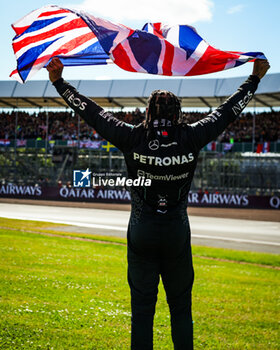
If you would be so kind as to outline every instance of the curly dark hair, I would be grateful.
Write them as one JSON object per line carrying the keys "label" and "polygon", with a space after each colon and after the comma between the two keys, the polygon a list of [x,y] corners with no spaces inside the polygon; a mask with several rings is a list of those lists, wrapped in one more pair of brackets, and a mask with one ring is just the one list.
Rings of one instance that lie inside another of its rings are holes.
{"label": "curly dark hair", "polygon": [[157,119],[159,120],[166,119],[170,120],[172,125],[179,125],[182,121],[181,103],[179,99],[176,95],[169,91],[163,90],[154,90],[151,94],[148,100],[147,107],[146,118],[144,124],[146,128],[153,128],[153,121]]}

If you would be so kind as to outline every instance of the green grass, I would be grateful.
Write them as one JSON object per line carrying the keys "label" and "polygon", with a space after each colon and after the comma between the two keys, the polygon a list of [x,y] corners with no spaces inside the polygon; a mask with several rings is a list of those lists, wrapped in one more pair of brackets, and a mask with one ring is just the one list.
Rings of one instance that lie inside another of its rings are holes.
{"label": "green grass", "polygon": [[[129,290],[126,279],[126,248],[122,239],[95,236],[94,239],[105,239],[110,240],[103,243],[80,241],[68,239],[62,235],[85,236],[89,235],[56,232],[53,224],[4,219],[0,220],[0,349],[52,349],[56,350],[81,349],[102,350],[129,349],[130,327],[130,304]],[[279,265],[279,255],[240,252],[223,249],[200,247],[193,247],[194,256],[195,280],[193,294],[193,310],[195,349],[258,349],[262,350],[279,349],[279,270],[273,267]],[[168,310],[163,289],[160,285],[155,321],[154,336],[155,350],[172,350],[170,331]],[[61,237],[44,236],[33,232],[61,234]],[[109,244],[111,240],[121,244]],[[220,259],[233,260],[227,263]],[[246,262],[239,265],[238,261]],[[260,264],[268,266],[252,265]]]}
{"label": "green grass", "polygon": [[125,245],[127,240],[124,238],[112,236],[106,236],[96,235],[84,233],[76,233],[64,231],[59,231],[58,227],[64,227],[69,225],[59,224],[55,224],[47,222],[42,222],[27,220],[9,219],[0,217],[0,228],[5,228],[23,231],[25,232],[44,233],[54,234],[64,236],[69,236],[83,238],[89,238],[93,240],[101,240],[105,242],[119,243]]}

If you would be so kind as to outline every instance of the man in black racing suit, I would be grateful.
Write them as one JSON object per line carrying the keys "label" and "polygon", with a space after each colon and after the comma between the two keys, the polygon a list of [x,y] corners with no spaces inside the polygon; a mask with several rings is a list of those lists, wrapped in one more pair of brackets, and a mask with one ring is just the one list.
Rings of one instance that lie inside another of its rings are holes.
{"label": "man in black racing suit", "polygon": [[170,92],[160,90],[153,93],[149,99],[145,122],[135,126],[120,121],[91,100],[78,93],[76,89],[61,78],[63,66],[58,58],[54,58],[47,67],[53,85],[71,108],[77,113],[105,139],[112,143],[124,153],[129,177],[133,179],[140,177],[151,179],[151,187],[135,187],[131,189],[132,206],[127,235],[128,241],[128,280],[131,292],[131,308],[132,312],[131,327],[131,350],[153,350],[153,322],[160,275],[164,286],[170,311],[172,339],[176,350],[186,350],[193,349],[193,331],[191,309],[191,292],[194,277],[190,239],[190,229],[186,210],[188,195],[200,150],[224,131],[227,126],[236,119],[252,98],[260,80],[269,68],[267,60],[255,60],[253,73],[240,87],[236,92],[214,111],[202,120],[190,125],[183,123],[179,99]]}

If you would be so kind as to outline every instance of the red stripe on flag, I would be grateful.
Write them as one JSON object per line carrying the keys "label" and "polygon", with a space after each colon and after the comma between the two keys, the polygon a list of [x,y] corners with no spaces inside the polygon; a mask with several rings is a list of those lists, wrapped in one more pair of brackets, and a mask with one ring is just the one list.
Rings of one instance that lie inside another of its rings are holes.
{"label": "red stripe on flag", "polygon": [[[49,16],[54,14],[63,13],[70,13],[70,11],[61,9],[60,10],[52,11],[45,12],[40,14],[38,17],[38,18],[44,16]],[[17,37],[18,36],[21,35],[24,31],[30,27],[30,25],[25,26],[21,27],[15,27],[13,24],[12,27],[15,32]]]}
{"label": "red stripe on flag", "polygon": [[[42,62],[46,62],[50,60],[53,57],[61,55],[65,55],[69,52],[74,49],[78,46],[83,44],[83,43],[88,41],[95,37],[92,33],[88,33],[74,39],[66,43],[60,47],[60,48],[53,52],[48,55],[45,55],[39,58],[35,61],[33,63],[29,64],[22,68],[23,70],[28,68],[32,66],[40,65]],[[11,75],[18,72],[17,71],[16,69],[15,71],[11,73]]]}
{"label": "red stripe on flag", "polygon": [[163,34],[161,28],[161,23],[152,23],[153,29],[153,34],[159,37],[159,38],[163,38]]}
{"label": "red stripe on flag", "polygon": [[96,37],[95,36],[92,32],[80,36],[73,39],[63,45],[57,50],[52,53],[52,57],[63,54],[66,54],[71,51],[77,47],[90,40]]}
{"label": "red stripe on flag", "polygon": [[31,63],[30,63],[25,66],[21,68],[21,71],[28,69],[34,66],[39,65],[43,62],[48,62],[48,60],[49,60],[55,55],[52,53],[47,55],[46,55],[39,58],[35,61]]}
{"label": "red stripe on flag", "polygon": [[161,29],[161,23],[153,23],[154,28],[162,37],[163,33]]}
{"label": "red stripe on flag", "polygon": [[240,56],[237,54],[232,53],[219,50],[216,49],[209,45],[204,54],[203,55],[194,66],[186,75],[197,75],[211,73],[220,71],[224,70],[225,67],[229,60],[236,59]]}
{"label": "red stripe on flag", "polygon": [[121,43],[116,46],[112,53],[114,58],[114,63],[118,65],[121,68],[128,71],[135,72],[137,71],[132,67],[129,57],[127,54]]}
{"label": "red stripe on flag", "polygon": [[165,51],[164,60],[162,66],[163,74],[171,76],[172,74],[172,66],[174,55],[174,46],[167,41],[165,40],[166,49]]}
{"label": "red stripe on flag", "polygon": [[29,26],[20,27],[16,27],[13,25],[11,25],[16,34],[16,36],[18,36],[22,34]]}
{"label": "red stripe on flag", "polygon": [[59,9],[61,10],[48,11],[41,13],[38,17],[38,18],[46,16],[49,16],[61,13],[71,13],[70,11],[63,9]]}
{"label": "red stripe on flag", "polygon": [[50,38],[58,34],[63,34],[64,32],[79,28],[87,27],[86,23],[80,18],[77,18],[54,29],[34,36],[28,37],[20,41],[12,43],[13,47],[15,53],[21,49],[21,48],[30,44],[33,43]]}
{"label": "red stripe on flag", "polygon": [[10,77],[15,74],[18,74],[18,70],[16,69],[12,71],[9,76]]}

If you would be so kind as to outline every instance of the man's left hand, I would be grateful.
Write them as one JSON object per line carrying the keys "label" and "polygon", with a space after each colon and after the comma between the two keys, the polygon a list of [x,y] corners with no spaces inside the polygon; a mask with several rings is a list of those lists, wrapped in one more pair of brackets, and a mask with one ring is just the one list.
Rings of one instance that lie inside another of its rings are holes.
{"label": "man's left hand", "polygon": [[62,73],[64,66],[58,57],[54,57],[50,62],[47,67],[46,67],[49,73],[49,78],[52,83],[54,83],[54,82],[62,77]]}

